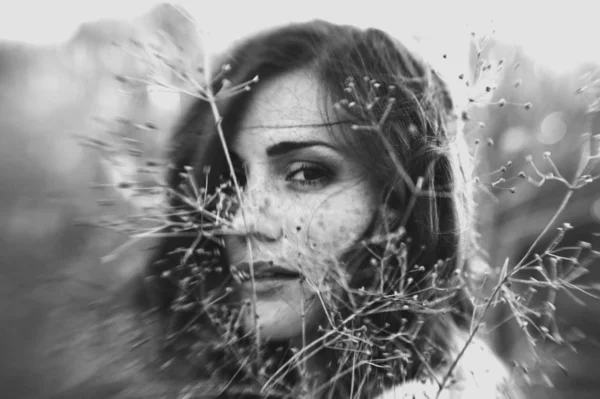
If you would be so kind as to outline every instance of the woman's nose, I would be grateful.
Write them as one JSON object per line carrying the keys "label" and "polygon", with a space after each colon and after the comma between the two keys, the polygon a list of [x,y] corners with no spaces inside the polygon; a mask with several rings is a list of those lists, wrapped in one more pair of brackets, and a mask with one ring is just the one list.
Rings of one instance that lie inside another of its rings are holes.
{"label": "woman's nose", "polygon": [[242,205],[238,208],[233,217],[232,223],[232,227],[235,233],[242,235],[251,236],[260,240],[267,241],[276,241],[282,238],[283,234],[283,216],[271,195],[249,192],[251,193],[242,193],[241,197],[242,201]]}

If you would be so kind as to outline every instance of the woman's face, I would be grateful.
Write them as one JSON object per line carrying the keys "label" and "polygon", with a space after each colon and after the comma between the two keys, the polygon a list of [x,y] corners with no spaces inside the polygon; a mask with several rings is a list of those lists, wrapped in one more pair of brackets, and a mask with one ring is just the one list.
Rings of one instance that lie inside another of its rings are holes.
{"label": "woman's face", "polygon": [[[250,277],[250,263],[253,262],[257,323],[263,337],[273,340],[293,338],[301,335],[303,321],[308,329],[314,326],[323,310],[319,294],[327,294],[332,281],[343,279],[344,273],[337,261],[346,248],[363,235],[372,221],[378,205],[376,191],[363,166],[346,152],[334,137],[324,119],[318,80],[310,70],[302,69],[280,75],[256,86],[250,105],[241,121],[239,130],[228,144],[232,157],[243,165],[242,207],[234,216],[233,224],[236,234],[226,236],[226,252],[236,284],[236,291],[245,301],[253,299],[253,285]],[[252,307],[246,307],[245,325],[247,329],[255,327]]]}

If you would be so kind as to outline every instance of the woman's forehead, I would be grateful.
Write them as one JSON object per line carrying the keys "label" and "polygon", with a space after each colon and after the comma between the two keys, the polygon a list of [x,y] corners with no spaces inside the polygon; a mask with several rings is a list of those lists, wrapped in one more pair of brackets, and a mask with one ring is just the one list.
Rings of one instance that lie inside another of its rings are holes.
{"label": "woman's forehead", "polygon": [[335,144],[330,126],[331,122],[325,118],[330,112],[325,113],[323,108],[326,103],[324,100],[322,86],[313,70],[306,68],[290,71],[261,82],[254,88],[254,92],[240,122],[238,133],[232,139],[232,147],[239,153],[249,150],[248,146],[263,146],[282,141],[302,141],[317,140]]}
{"label": "woman's forehead", "polygon": [[299,126],[308,125],[318,126],[327,123],[324,119],[323,104],[321,85],[313,71],[307,68],[303,68],[287,72],[259,83],[254,89],[255,90],[246,113],[241,119],[240,130],[251,130],[263,127]]}

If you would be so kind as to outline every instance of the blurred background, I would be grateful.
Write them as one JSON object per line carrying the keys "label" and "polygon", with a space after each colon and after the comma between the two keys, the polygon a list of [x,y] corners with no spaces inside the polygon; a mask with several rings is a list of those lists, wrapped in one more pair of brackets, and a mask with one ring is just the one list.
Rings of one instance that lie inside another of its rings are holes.
{"label": "blurred background", "polygon": [[[176,5],[147,1],[89,3],[21,2],[19,6],[1,6],[0,21],[0,227],[0,353],[0,382],[19,379],[31,371],[24,357],[41,356],[35,344],[39,339],[38,322],[53,306],[31,276],[44,276],[55,265],[93,252],[89,243],[104,239],[89,224],[108,213],[97,200],[111,201],[113,215],[130,212],[126,191],[109,186],[115,179],[142,181],[150,178],[139,157],[132,156],[107,173],[100,151],[85,145],[115,129],[133,140],[146,159],[161,161],[170,132],[191,97],[152,83],[152,79],[186,89],[176,71],[192,71],[201,79],[202,71],[196,70],[204,55],[217,53],[234,40],[266,26],[316,18],[383,28],[400,37],[416,38],[441,74],[455,87],[459,103],[468,104],[467,137],[472,148],[477,147],[476,160],[480,185],[481,239],[491,265],[497,270],[507,258],[516,261],[525,253],[550,220],[568,189],[562,182],[548,181],[539,188],[518,177],[520,170],[539,181],[525,156],[530,155],[543,174],[553,170],[543,155],[547,151],[565,179],[573,179],[585,150],[596,153],[599,145],[592,137],[599,134],[600,47],[594,32],[597,17],[589,5],[572,1],[555,5],[511,2],[472,2],[432,3],[372,2],[355,6],[345,2],[301,2],[279,6],[263,2],[181,2]],[[600,366],[600,302],[586,295],[559,293],[556,302],[557,324],[564,335],[575,338],[574,345],[539,347],[549,361],[535,365],[527,395],[532,398],[600,398],[600,381],[595,377]],[[573,225],[562,243],[568,246],[585,240],[600,249],[600,185],[596,182],[576,191],[566,209],[537,247],[544,248],[563,222]],[[508,322],[495,329],[494,340],[497,351],[507,360],[522,360],[530,355],[517,324]],[[591,264],[589,273],[577,281],[583,284],[600,283],[598,264]],[[147,54],[157,49],[175,64],[167,67]],[[500,308],[489,317],[489,324],[499,324],[507,314]],[[513,371],[527,380],[528,371],[518,368]],[[101,192],[91,186],[107,185]]]}

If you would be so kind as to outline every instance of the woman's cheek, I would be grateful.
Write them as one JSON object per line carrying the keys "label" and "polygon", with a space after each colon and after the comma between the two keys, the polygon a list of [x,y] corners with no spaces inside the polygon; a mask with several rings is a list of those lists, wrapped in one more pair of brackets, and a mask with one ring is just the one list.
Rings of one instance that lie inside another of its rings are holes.
{"label": "woman's cheek", "polygon": [[352,196],[352,194],[341,198],[331,199],[315,210],[308,233],[308,241],[313,242],[332,253],[339,254],[362,237],[371,222],[374,212],[374,207],[363,201],[367,198],[361,195]]}

